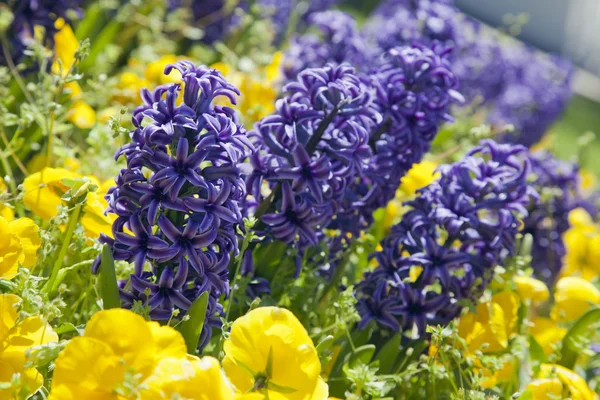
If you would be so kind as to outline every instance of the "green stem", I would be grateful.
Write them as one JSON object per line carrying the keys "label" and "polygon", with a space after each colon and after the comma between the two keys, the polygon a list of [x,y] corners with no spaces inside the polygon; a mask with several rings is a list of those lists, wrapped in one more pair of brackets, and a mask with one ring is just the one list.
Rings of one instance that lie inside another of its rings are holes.
{"label": "green stem", "polygon": [[79,204],[75,206],[75,207],[69,218],[68,225],[63,238],[63,242],[55,262],[53,268],[50,278],[44,287],[44,292],[50,292],[52,289],[58,273],[61,268],[69,246],[71,242],[72,237],[77,225],[82,208],[83,204]]}
{"label": "green stem", "polygon": [[[5,153],[1,152],[0,155],[0,159],[3,168],[5,172],[8,177],[8,184],[11,190],[13,196],[17,197],[18,191],[13,172],[9,162],[8,161]],[[15,210],[19,217],[23,217],[24,213],[20,203],[15,201]]]}

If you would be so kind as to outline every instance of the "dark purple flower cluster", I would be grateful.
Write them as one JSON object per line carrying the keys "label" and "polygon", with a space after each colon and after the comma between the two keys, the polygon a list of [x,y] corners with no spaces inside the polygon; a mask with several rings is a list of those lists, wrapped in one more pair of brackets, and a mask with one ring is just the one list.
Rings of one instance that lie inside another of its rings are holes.
{"label": "dark purple flower cluster", "polygon": [[581,196],[579,189],[579,168],[577,164],[556,159],[553,155],[545,151],[528,153],[528,157],[532,170],[532,184],[540,194],[540,202],[529,207],[529,215],[524,220],[523,234],[531,234],[533,239],[532,248],[532,266],[537,277],[549,285],[553,285],[561,272],[562,260],[566,253],[562,235],[569,229],[568,213],[580,204]]}
{"label": "dark purple flower cluster", "polygon": [[384,56],[382,64],[370,77],[369,81],[376,91],[376,104],[384,119],[370,139],[375,149],[375,153],[366,172],[367,181],[360,182],[354,193],[361,193],[368,190],[354,206],[359,207],[367,223],[371,223],[370,216],[375,209],[385,206],[394,196],[401,179],[414,164],[420,162],[430,146],[442,123],[452,120],[449,110],[451,104],[463,101],[461,94],[456,91],[458,83],[448,60],[448,50],[444,50],[416,45],[390,49]]}
{"label": "dark purple flower cluster", "polygon": [[516,46],[510,50],[505,50],[506,68],[504,77],[505,85],[502,92],[493,102],[488,119],[490,123],[499,126],[512,123],[515,132],[504,135],[503,140],[524,145],[529,147],[538,142],[551,125],[563,112],[571,96],[571,81],[574,70],[570,63],[557,57],[547,56],[536,53],[522,46]]}
{"label": "dark purple flower cluster", "polygon": [[238,123],[233,109],[214,105],[215,98],[226,97],[235,105],[238,90],[226,81],[219,72],[203,66],[197,67],[187,60],[167,66],[165,70],[167,76],[174,68],[181,73],[183,84],[170,84],[157,87],[152,93],[145,88],[142,92],[143,105],[134,110],[132,121],[135,128],[131,133],[131,142],[116,152],[116,157],[126,156],[127,166],[116,178],[117,186],[112,188],[107,195],[109,205],[108,212],[118,215],[113,226],[114,240],[106,237],[101,239],[112,246],[114,258],[134,263],[135,269],[128,282],[123,284],[121,295],[125,307],[130,307],[136,301],[148,306],[153,319],[169,319],[175,309],[186,310],[201,293],[208,291],[210,300],[206,323],[202,335],[202,343],[206,343],[212,326],[217,325],[221,306],[217,303],[218,297],[229,293],[228,268],[231,254],[238,252],[238,235],[236,229],[243,220],[239,205],[245,198],[246,191],[239,164],[250,154],[252,146],[243,127]]}
{"label": "dark purple flower cluster", "polygon": [[24,50],[30,45],[34,37],[34,31],[35,27],[42,27],[43,37],[41,41],[46,46],[51,49],[54,47],[54,36],[58,30],[55,25],[57,19],[61,18],[66,21],[69,21],[69,11],[81,12],[80,7],[84,1],[81,0],[5,0],[1,3],[7,3],[9,9],[12,13],[14,18],[5,34],[9,41],[10,45],[10,49],[2,49],[3,45],[0,42],[0,65],[7,66],[7,60],[5,56],[5,51],[9,54],[15,64],[22,60]]}
{"label": "dark purple flower cluster", "polygon": [[[373,101],[373,91],[358,78],[350,66],[343,64],[338,66],[329,65],[323,68],[307,69],[300,73],[297,80],[284,87],[285,96],[276,103],[276,113],[261,120],[251,133],[256,149],[250,160],[254,170],[246,180],[248,191],[260,205],[257,214],[266,211],[261,220],[267,227],[267,232],[275,238],[288,243],[295,243],[299,250],[318,244],[322,228],[326,227],[340,210],[342,202],[350,185],[364,173],[372,154],[369,144],[370,133],[382,121]],[[270,208],[260,211],[263,204],[268,204]],[[270,194],[264,195],[265,186]]]}
{"label": "dark purple flower cluster", "polygon": [[460,31],[460,16],[452,1],[426,0],[388,0],[380,4],[364,27],[364,33],[370,43],[377,46],[384,51],[402,45],[415,43],[430,45],[435,42],[441,43],[445,46],[452,46],[456,44]]}
{"label": "dark purple flower cluster", "polygon": [[312,14],[308,19],[309,23],[317,27],[321,34],[321,36],[311,33],[291,38],[289,49],[285,53],[284,75],[289,80],[295,80],[299,72],[307,68],[321,67],[329,63],[338,65],[346,61],[359,70],[367,69],[369,60],[373,59],[374,54],[381,54],[377,51],[373,52],[367,44],[358,29],[356,21],[349,14],[339,11],[325,11]]}
{"label": "dark purple flower cluster", "polygon": [[[252,5],[257,6],[260,17],[270,19],[275,33],[275,39],[279,42],[289,28],[290,20],[293,14],[297,14],[301,22],[306,22],[313,13],[326,10],[336,4],[339,0],[330,0],[310,1],[308,5],[291,0],[259,0],[255,1],[239,0],[233,8],[224,0],[192,0],[190,7],[195,21],[204,31],[204,36],[202,40],[206,43],[212,43],[225,37],[241,23],[240,12],[249,12]],[[186,0],[169,0],[169,8],[172,10],[186,5]]]}
{"label": "dark purple flower cluster", "polygon": [[383,249],[373,255],[379,265],[371,272],[367,272],[356,288],[357,306],[362,318],[358,326],[363,329],[372,321],[394,331],[412,332],[415,327],[419,335],[423,335],[427,324],[445,324],[458,315],[465,301],[474,300],[492,279],[494,267],[514,251],[516,237],[520,224],[518,216],[527,214],[526,206],[536,197],[536,193],[527,183],[529,162],[521,157],[527,150],[521,146],[499,144],[487,139],[467,154],[465,158],[453,164],[440,167],[441,179],[418,191],[419,196],[406,204],[410,209],[381,244]]}

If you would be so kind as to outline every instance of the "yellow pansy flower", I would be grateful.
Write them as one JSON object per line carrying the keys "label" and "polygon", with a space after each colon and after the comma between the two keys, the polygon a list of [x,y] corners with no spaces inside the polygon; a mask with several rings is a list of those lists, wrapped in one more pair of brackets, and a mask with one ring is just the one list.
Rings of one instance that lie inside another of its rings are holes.
{"label": "yellow pansy flower", "polygon": [[[537,378],[554,380],[558,379],[563,386],[562,398],[570,397],[573,400],[594,400],[595,396],[588,386],[586,381],[583,378],[573,371],[562,366],[554,364],[542,364]],[[554,382],[555,390],[559,387]],[[541,400],[544,397],[540,397]]]}
{"label": "yellow pansy flower", "polygon": [[19,264],[29,268],[35,264],[37,251],[41,244],[41,240],[39,236],[39,227],[30,218],[21,218],[9,222],[0,216],[0,237],[4,238],[0,242],[0,278],[7,279],[11,279],[15,277],[18,271]]}
{"label": "yellow pansy flower", "polygon": [[600,258],[600,230],[586,210],[579,208],[572,210],[569,214],[570,229],[565,232],[564,239],[566,250],[566,255],[564,259],[565,265],[563,276],[575,275],[579,275],[585,279],[591,280],[600,274],[600,263],[597,262]]}
{"label": "yellow pansy flower", "polygon": [[554,294],[555,304],[551,312],[552,319],[559,321],[572,321],[578,318],[588,310],[592,304],[600,304],[600,291],[591,283],[579,277],[564,277],[559,279],[556,285]]}
{"label": "yellow pansy flower", "polygon": [[400,191],[405,195],[413,195],[418,190],[432,183],[439,175],[435,173],[435,170],[438,166],[435,162],[425,160],[418,164],[415,164],[406,174],[401,180]]}
{"label": "yellow pansy flower", "polygon": [[519,305],[519,298],[515,293],[509,292],[501,292],[493,296],[489,302],[478,304],[475,313],[468,313],[460,318],[458,328],[458,333],[466,342],[470,353],[480,350],[485,353],[492,353],[504,350],[508,345],[508,341],[515,332]]}
{"label": "yellow pansy flower", "polygon": [[9,221],[13,219],[14,217],[14,212],[12,208],[8,205],[2,202],[2,197],[8,193],[8,189],[2,177],[0,177],[0,217],[2,217]]}
{"label": "yellow pansy flower", "polygon": [[[124,309],[111,309],[95,313],[88,323],[84,335],[71,340],[56,360],[52,389],[48,400],[64,400],[87,399],[102,400],[116,399],[121,400],[139,398],[139,392],[148,388],[144,381],[151,378],[157,368],[161,371],[172,364],[159,366],[162,360],[169,358],[186,358],[186,347],[182,336],[171,327],[161,326],[156,322],[149,322],[131,311]],[[155,376],[152,381],[156,390],[167,390]]]}
{"label": "yellow pansy flower", "polygon": [[567,329],[558,326],[556,322],[549,318],[538,317],[532,319],[531,322],[533,326],[530,329],[530,333],[541,346],[546,354],[549,355],[553,352],[556,345],[563,339],[567,332]]}
{"label": "yellow pansy flower", "polygon": [[104,215],[109,203],[104,198],[110,187],[115,186],[114,180],[108,180],[101,184],[95,192],[88,193],[85,205],[83,211],[83,216],[81,220],[81,223],[84,228],[86,236],[93,239],[98,238],[102,232],[112,238],[112,225],[117,217],[115,214]]}
{"label": "yellow pansy flower", "polygon": [[[31,347],[58,341],[58,337],[50,325],[38,316],[30,317],[20,320],[18,318],[18,308],[21,300],[18,296],[11,294],[0,294],[0,382],[10,382],[14,374],[21,374],[22,387],[16,389],[31,394],[40,388],[43,382],[43,376],[34,368],[25,368],[26,352]],[[0,389],[0,399],[10,399],[15,398],[9,389]]]}
{"label": "yellow pansy flower", "polygon": [[543,302],[549,298],[549,292],[548,288],[545,283],[537,279],[527,276],[515,276],[513,280],[516,286],[516,291],[519,296],[522,300],[530,300],[534,302]]}
{"label": "yellow pansy flower", "polygon": [[526,393],[530,393],[532,397],[530,398],[533,400],[556,400],[562,398],[563,390],[563,385],[558,378],[553,378],[549,379],[537,379],[528,384],[525,390]]}
{"label": "yellow pansy flower", "polygon": [[77,179],[78,175],[65,169],[59,168],[44,168],[43,170],[30,175],[25,178],[23,185],[25,189],[23,201],[25,205],[41,218],[46,219],[52,218],[58,214],[58,207],[63,204],[62,196],[69,188],[61,182],[65,179]]}
{"label": "yellow pansy flower", "polygon": [[198,358],[192,355],[186,358],[168,357],[160,360],[152,375],[143,383],[147,389],[141,391],[141,399],[148,400],[173,399],[216,400],[232,400],[235,392],[225,377],[217,359],[210,357]]}
{"label": "yellow pansy flower", "polygon": [[317,352],[311,339],[302,325],[290,311],[276,307],[263,307],[251,311],[234,322],[229,337],[224,344],[225,357],[223,361],[223,367],[228,377],[240,393],[255,391],[263,394],[268,391],[269,398],[276,398],[299,400],[326,400],[328,395],[328,387],[320,377],[321,367]]}
{"label": "yellow pansy flower", "polygon": [[597,182],[597,178],[595,174],[587,170],[583,169],[581,169],[579,173],[580,174],[581,182],[581,189],[586,193],[591,193],[596,186]]}

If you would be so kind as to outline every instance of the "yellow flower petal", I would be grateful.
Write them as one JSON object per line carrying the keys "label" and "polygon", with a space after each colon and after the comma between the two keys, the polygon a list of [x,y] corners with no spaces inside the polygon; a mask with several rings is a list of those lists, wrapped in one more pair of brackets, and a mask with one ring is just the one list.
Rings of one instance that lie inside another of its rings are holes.
{"label": "yellow flower petal", "polygon": [[61,197],[68,189],[62,182],[63,179],[76,179],[78,175],[65,169],[59,168],[45,168],[41,171],[30,175],[25,179],[23,184],[25,191],[23,203],[37,215],[44,219],[50,219],[58,214],[58,207],[63,204]]}
{"label": "yellow flower petal", "polygon": [[563,386],[561,382],[558,378],[554,378],[550,379],[537,379],[528,384],[525,391],[532,394],[532,400],[552,400],[561,399],[563,391]]}
{"label": "yellow flower petal", "polygon": [[531,277],[525,276],[515,276],[514,281],[516,285],[516,290],[521,299],[526,300],[530,300],[536,302],[541,302],[547,300],[549,297],[549,291],[545,283],[541,281]]}
{"label": "yellow flower petal", "polygon": [[233,396],[233,389],[227,381],[222,372],[218,360],[211,357],[205,357],[201,359],[195,357],[181,358],[167,357],[160,361],[152,376],[143,383],[148,389],[141,393],[141,398],[145,400],[155,400],[179,398],[201,400],[231,400]]}
{"label": "yellow flower petal", "polygon": [[553,348],[563,339],[567,332],[567,329],[561,327],[556,324],[556,322],[548,318],[539,317],[537,318],[533,318],[531,322],[533,325],[529,331],[534,338],[542,347],[545,353],[549,355],[553,352]]}
{"label": "yellow flower petal", "polygon": [[435,163],[430,161],[422,161],[422,162],[413,166],[402,179],[400,189],[405,195],[412,195],[419,189],[428,185],[436,179],[437,175],[434,170],[439,166]]}
{"label": "yellow flower petal", "polygon": [[0,237],[4,238],[0,242],[0,278],[8,279],[9,280],[14,278],[18,271],[19,263],[24,261],[25,257],[23,246],[19,237],[11,228],[10,223],[0,216]]}
{"label": "yellow flower petal", "polygon": [[18,296],[11,294],[0,294],[0,343],[4,341],[8,336],[10,330],[14,327],[17,320],[18,315],[18,311],[17,307],[21,300]]}
{"label": "yellow flower petal", "polygon": [[563,277],[557,283],[555,289],[555,304],[552,310],[551,315],[552,319],[559,321],[571,321],[578,318],[589,309],[592,304],[600,304],[600,291],[591,283],[582,278],[576,277]]}
{"label": "yellow flower petal", "polygon": [[594,400],[594,395],[583,378],[571,370],[556,364],[542,364],[540,368],[539,377],[542,378],[558,378],[562,384],[566,387],[572,400]]}
{"label": "yellow flower petal", "polygon": [[76,100],[70,107],[67,113],[67,120],[71,122],[79,128],[84,129],[90,129],[95,125],[96,121],[96,114],[94,109],[82,100]]}
{"label": "yellow flower petal", "polygon": [[39,228],[34,221],[28,218],[20,218],[9,223],[10,229],[19,237],[24,253],[24,259],[22,263],[23,266],[29,268],[37,263],[37,252],[41,245],[41,239],[39,235]]}
{"label": "yellow flower petal", "polygon": [[[55,56],[56,60],[60,59],[62,63],[62,76],[65,77],[69,69],[73,64],[75,60],[75,54],[79,46],[79,42],[70,26],[60,17],[55,23],[55,27],[60,30],[54,35],[55,45]],[[52,72],[55,74],[61,74],[61,68],[57,60],[52,66]]]}

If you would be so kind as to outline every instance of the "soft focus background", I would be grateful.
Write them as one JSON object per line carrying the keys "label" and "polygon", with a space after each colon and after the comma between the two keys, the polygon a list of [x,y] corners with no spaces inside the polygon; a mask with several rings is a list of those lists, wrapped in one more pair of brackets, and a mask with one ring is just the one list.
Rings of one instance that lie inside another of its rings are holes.
{"label": "soft focus background", "polygon": [[[596,135],[587,146],[584,154],[575,154],[581,150],[577,139],[588,140],[586,133],[597,133],[600,122],[600,41],[597,40],[600,35],[600,27],[596,22],[600,16],[600,1],[591,0],[456,0],[455,4],[465,13],[490,26],[514,36],[526,43],[551,54],[559,54],[572,61],[577,68],[573,82],[573,95],[563,115],[550,129],[549,137],[555,144],[553,150],[560,158],[571,159],[579,155],[579,161],[583,168],[595,173],[600,173],[600,157],[593,157],[600,149],[600,136]],[[377,7],[378,1],[349,0],[342,8],[356,16],[359,21]]]}

